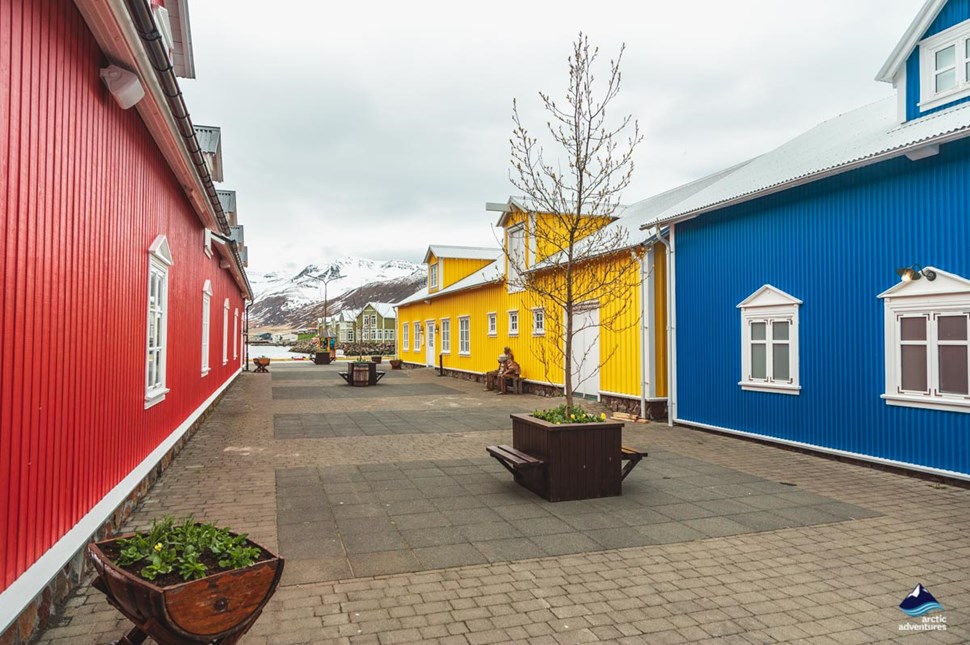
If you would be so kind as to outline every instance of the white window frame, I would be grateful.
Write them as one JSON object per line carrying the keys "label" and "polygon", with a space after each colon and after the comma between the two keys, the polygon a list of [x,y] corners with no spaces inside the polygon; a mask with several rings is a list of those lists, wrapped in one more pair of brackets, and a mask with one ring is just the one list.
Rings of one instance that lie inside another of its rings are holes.
{"label": "white window frame", "polygon": [[487,315],[487,335],[490,337],[497,337],[497,312],[489,312]]}
{"label": "white window frame", "polygon": [[[970,63],[966,42],[970,39],[970,22],[964,22],[925,39],[919,43],[920,61],[920,98],[919,107],[923,112],[970,96],[970,73],[967,68]],[[936,54],[951,46],[955,46],[955,58],[954,62],[956,75],[955,87],[936,93],[936,77],[939,72],[936,68]]]}
{"label": "white window frame", "polygon": [[[169,287],[169,270],[173,263],[171,252],[166,236],[158,235],[148,249],[149,263],[147,294],[146,356],[145,379],[145,410],[163,401],[170,390],[166,385],[168,297]],[[155,344],[152,343],[152,326],[156,327]]]}
{"label": "white window frame", "polygon": [[402,323],[402,349],[406,351],[409,350],[409,338],[410,328],[409,323]]}
{"label": "white window frame", "polygon": [[414,333],[413,352],[419,352],[421,348],[421,321],[415,321],[412,323],[413,335]]}
{"label": "white window frame", "polygon": [[437,289],[439,285],[439,263],[436,263],[429,266],[429,289]]}
{"label": "white window frame", "polygon": [[508,310],[508,336],[513,337],[517,337],[519,334],[519,313],[518,309]]}
{"label": "white window frame", "polygon": [[[901,282],[878,296],[884,303],[885,365],[885,389],[881,397],[887,405],[970,413],[970,395],[943,393],[939,391],[939,345],[966,345],[963,341],[939,341],[938,320],[941,316],[970,316],[970,280],[932,267],[928,267],[923,270],[924,275],[931,271],[937,276],[933,281],[923,278],[910,282]],[[927,390],[923,392],[902,390],[902,361],[901,318],[920,316],[927,317]]]}
{"label": "white window frame", "polygon": [[[738,305],[741,317],[741,378],[738,384],[742,390],[796,395],[800,394],[799,343],[799,309],[802,301],[766,283]],[[787,342],[781,341],[775,342],[773,338],[773,326],[774,322],[789,322],[789,337],[787,341],[789,349],[789,380],[773,380],[773,347]],[[753,343],[751,336],[752,323],[766,323],[766,379],[757,379],[752,376],[751,351]]]}
{"label": "white window frame", "polygon": [[467,315],[458,317],[459,325],[459,355],[464,356],[470,356],[470,316]]}
{"label": "white window frame", "polygon": [[203,287],[202,327],[201,346],[201,376],[206,376],[211,370],[209,361],[211,334],[211,301],[212,295],[211,280],[206,280]]}
{"label": "white window frame", "polygon": [[233,359],[236,360],[238,359],[239,325],[239,312],[238,308],[234,308],[234,313],[233,338]]}
{"label": "white window frame", "polygon": [[223,325],[222,348],[222,364],[225,366],[228,362],[228,326],[230,305],[228,297],[224,301],[223,314]]}
{"label": "white window frame", "polygon": [[544,308],[540,307],[532,308],[532,336],[545,336],[544,313]]}
{"label": "white window frame", "polygon": [[451,350],[450,335],[450,318],[443,318],[440,320],[441,338],[441,353],[446,354],[450,354]]}
{"label": "white window frame", "polygon": [[512,243],[513,237],[521,233],[521,257],[518,261],[518,265],[525,269],[526,265],[526,248],[528,244],[526,229],[524,222],[511,227],[507,231],[507,264],[508,268],[507,275],[507,289],[508,293],[515,293],[524,291],[524,286],[521,273],[517,270],[516,262],[512,259],[516,257],[516,249],[512,248]]}

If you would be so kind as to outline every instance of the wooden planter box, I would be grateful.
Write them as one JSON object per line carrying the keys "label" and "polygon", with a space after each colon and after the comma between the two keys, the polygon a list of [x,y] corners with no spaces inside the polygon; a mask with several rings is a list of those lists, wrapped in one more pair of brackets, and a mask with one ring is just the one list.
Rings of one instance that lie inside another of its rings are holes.
{"label": "wooden planter box", "polygon": [[214,574],[201,579],[164,587],[160,587],[116,566],[102,551],[102,546],[131,535],[88,545],[88,555],[98,575],[93,586],[106,594],[109,602],[137,626],[119,643],[142,643],[147,634],[162,645],[174,645],[198,642],[236,643],[253,624],[276,589],[282,575],[284,560],[275,556],[245,568]]}
{"label": "wooden planter box", "polygon": [[349,371],[351,375],[350,381],[352,385],[360,387],[370,385],[371,378],[369,373],[373,370],[376,370],[376,365],[372,363],[363,364],[355,363],[351,363],[349,366]]}
{"label": "wooden planter box", "polygon": [[329,350],[324,352],[315,352],[314,363],[317,365],[329,365],[331,362],[331,356]]}
{"label": "wooden planter box", "polygon": [[621,495],[621,469],[622,423],[613,421],[555,425],[527,414],[512,414],[513,436],[513,447],[546,462],[543,477],[523,481],[523,485],[551,502],[605,497]]}
{"label": "wooden planter box", "polygon": [[376,356],[371,356],[371,359],[374,364],[378,364],[382,363],[382,356],[378,356],[374,355]]}
{"label": "wooden planter box", "polygon": [[391,359],[389,362],[393,370],[398,370],[402,369],[402,365],[403,361],[400,359]]}

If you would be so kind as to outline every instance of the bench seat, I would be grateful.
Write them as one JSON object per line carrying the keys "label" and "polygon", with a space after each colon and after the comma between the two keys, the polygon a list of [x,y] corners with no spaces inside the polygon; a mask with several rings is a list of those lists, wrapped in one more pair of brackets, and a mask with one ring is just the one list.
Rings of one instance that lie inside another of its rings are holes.
{"label": "bench seat", "polygon": [[621,459],[624,463],[621,472],[621,481],[626,478],[642,459],[648,456],[648,453],[639,451],[635,449],[625,446],[621,447]]}

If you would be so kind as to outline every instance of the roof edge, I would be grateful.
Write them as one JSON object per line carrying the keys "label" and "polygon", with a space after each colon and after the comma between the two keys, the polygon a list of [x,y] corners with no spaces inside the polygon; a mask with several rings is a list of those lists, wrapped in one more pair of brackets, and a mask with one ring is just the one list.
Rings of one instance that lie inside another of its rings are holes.
{"label": "roof edge", "polygon": [[947,0],[926,0],[923,6],[919,11],[886,61],[875,78],[876,81],[893,83],[899,71],[922,36],[939,14]]}

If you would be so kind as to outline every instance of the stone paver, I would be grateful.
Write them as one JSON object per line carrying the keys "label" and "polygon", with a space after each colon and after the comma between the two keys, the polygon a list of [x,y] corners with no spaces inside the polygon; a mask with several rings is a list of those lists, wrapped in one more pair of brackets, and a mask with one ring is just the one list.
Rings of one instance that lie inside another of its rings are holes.
{"label": "stone paver", "polygon": [[[284,583],[243,643],[487,643],[491,642],[772,643],[969,642],[970,634],[970,491],[703,432],[657,424],[632,424],[624,429],[624,441],[652,454],[634,473],[654,502],[630,509],[626,495],[599,509],[587,502],[576,503],[576,513],[551,513],[571,530],[535,536],[503,536],[496,527],[522,528],[528,519],[541,519],[534,501],[500,505],[502,492],[468,495],[482,506],[440,509],[432,502],[461,496],[415,497],[393,500],[411,512],[383,516],[400,536],[402,548],[370,552],[363,537],[358,553],[288,561]],[[318,365],[271,365],[272,375],[244,374],[135,513],[130,528],[145,528],[158,515],[193,515],[244,530],[271,549],[280,549],[282,527],[302,523],[301,514],[314,514],[315,531],[301,548],[314,556],[328,550],[318,542],[372,520],[371,509],[337,513],[331,502],[343,497],[366,507],[366,489],[327,490],[327,506],[297,495],[278,494],[311,472],[324,484],[376,483],[385,467],[429,471],[451,461],[476,463],[487,444],[509,442],[511,429],[279,439],[274,438],[274,415],[442,412],[498,415],[531,410],[553,402],[533,397],[495,397],[474,383],[436,377],[429,369],[386,378],[378,388],[340,388],[334,396],[319,396]],[[41,636],[40,643],[108,643],[126,630],[125,621],[88,585],[70,600],[57,625]],[[947,632],[900,632],[905,616],[895,607],[919,581],[946,607]],[[469,563],[468,537],[489,535],[494,561]],[[632,534],[624,529],[651,530],[654,544],[619,549]],[[528,546],[543,543],[559,556],[529,552]],[[413,571],[423,555],[435,570]],[[467,524],[454,522],[465,514],[480,521]],[[396,387],[427,393],[395,395]],[[292,389],[292,399],[277,395]]]}

